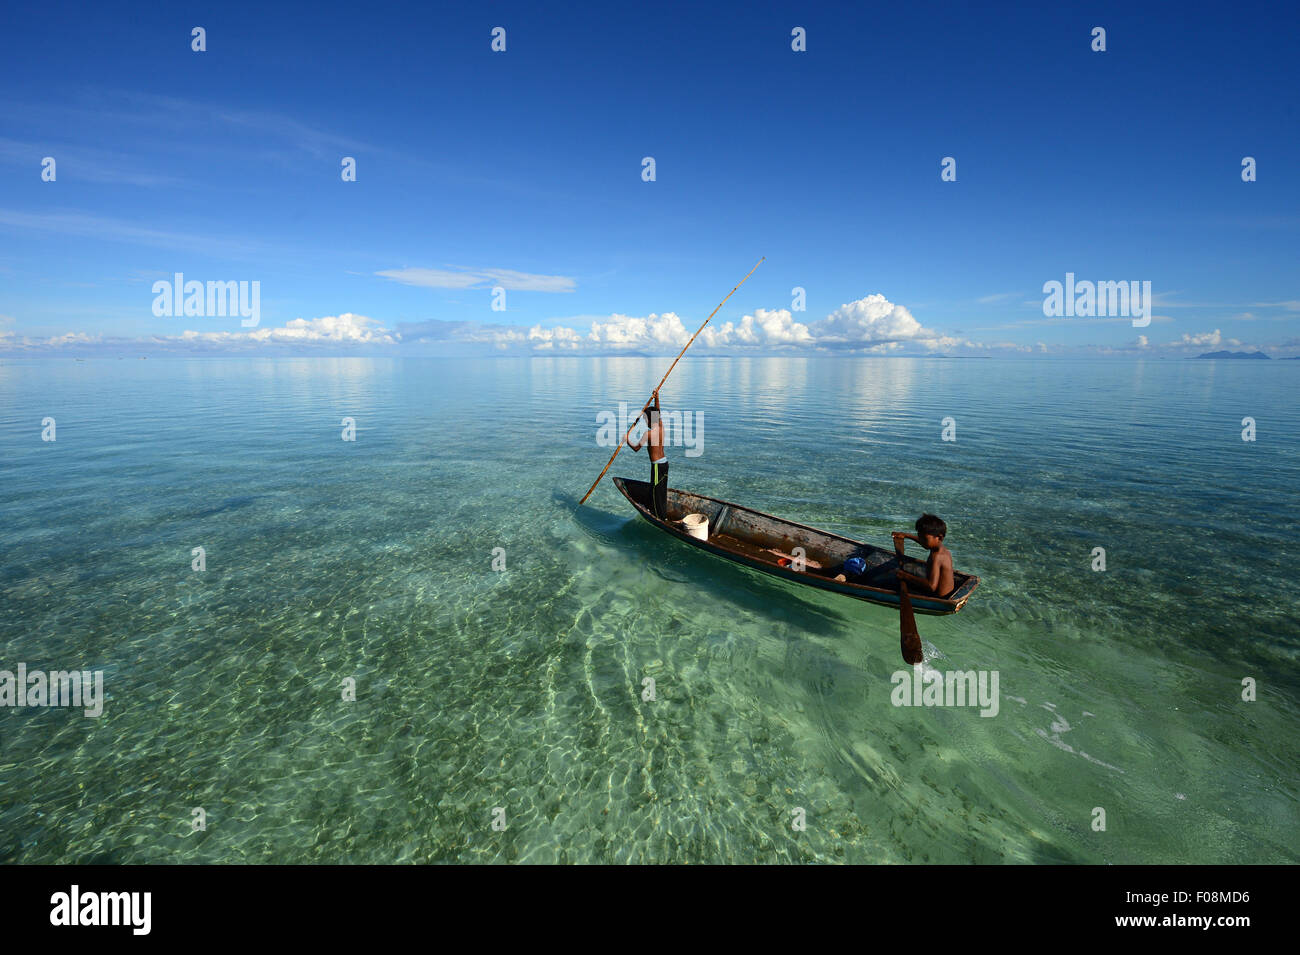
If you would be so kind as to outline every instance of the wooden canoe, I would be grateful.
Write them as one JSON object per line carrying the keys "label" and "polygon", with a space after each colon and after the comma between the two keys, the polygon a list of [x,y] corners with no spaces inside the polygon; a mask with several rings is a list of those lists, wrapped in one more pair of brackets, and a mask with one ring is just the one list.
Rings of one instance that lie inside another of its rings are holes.
{"label": "wooden canoe", "polygon": [[[898,559],[893,549],[876,547],[727,502],[670,488],[667,493],[669,522],[661,521],[650,511],[649,483],[615,476],[614,485],[633,504],[642,518],[665,532],[690,545],[758,571],[880,605],[899,607],[897,576]],[[959,611],[980,583],[977,576],[955,572],[955,590],[945,599],[909,591],[914,612],[929,615],[947,615]],[[701,540],[689,534],[679,520],[692,512],[708,517],[708,540]],[[843,582],[834,580],[846,558],[856,555],[866,560],[866,573]],[[771,548],[788,554],[800,546],[809,564],[803,572],[781,564]],[[903,569],[925,577],[925,563],[906,556]]]}

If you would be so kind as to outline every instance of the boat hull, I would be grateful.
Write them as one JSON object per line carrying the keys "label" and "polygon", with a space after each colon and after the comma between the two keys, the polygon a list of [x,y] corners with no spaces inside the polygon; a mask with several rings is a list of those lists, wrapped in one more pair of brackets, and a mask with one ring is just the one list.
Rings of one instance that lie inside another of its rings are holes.
{"label": "boat hull", "polygon": [[[899,607],[899,597],[896,573],[899,563],[895,552],[768,515],[733,503],[673,489],[668,489],[668,521],[659,520],[649,509],[649,483],[615,476],[614,483],[643,519],[684,543],[766,574],[882,606]],[[956,573],[956,589],[946,598],[909,592],[913,611],[925,615],[946,615],[959,612],[979,584],[978,576]],[[822,568],[798,571],[778,563],[778,556],[769,552],[769,548],[792,554],[794,547],[803,547],[805,558],[822,564]],[[856,582],[833,580],[845,558],[855,555],[863,557],[868,569]],[[688,513],[700,513],[709,518],[709,539],[694,538],[676,521]],[[903,566],[910,572],[925,577],[925,564],[905,556]]]}

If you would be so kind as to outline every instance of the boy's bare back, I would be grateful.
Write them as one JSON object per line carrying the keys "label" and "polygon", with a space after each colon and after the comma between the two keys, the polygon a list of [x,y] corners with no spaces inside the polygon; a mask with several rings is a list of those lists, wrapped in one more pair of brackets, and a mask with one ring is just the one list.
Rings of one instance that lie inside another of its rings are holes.
{"label": "boy's bare back", "polygon": [[929,583],[930,588],[937,596],[945,597],[952,592],[955,586],[955,579],[951,551],[941,545],[938,549],[931,552],[927,560],[927,582],[933,581],[937,583]]}

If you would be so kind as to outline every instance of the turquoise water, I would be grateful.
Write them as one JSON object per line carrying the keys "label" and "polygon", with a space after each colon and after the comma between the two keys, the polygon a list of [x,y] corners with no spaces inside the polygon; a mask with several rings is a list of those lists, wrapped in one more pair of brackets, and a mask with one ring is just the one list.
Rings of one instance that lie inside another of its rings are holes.
{"label": "turquoise water", "polygon": [[[901,669],[897,613],[761,576],[676,543],[639,520],[606,478],[585,507],[576,503],[611,453],[596,444],[596,413],[645,398],[669,359],[5,361],[0,365],[0,669],[102,669],[108,701],[99,720],[66,709],[0,708],[0,862],[1300,862],[1300,684],[1295,572],[1300,476],[1300,363],[686,358],[664,389],[665,407],[702,416],[703,454],[671,446],[672,484],[880,544],[926,509],[946,518],[956,566],[984,580],[960,615],[917,618],[931,669],[998,671],[1001,709],[893,707],[891,674]],[[624,451],[609,473],[645,478],[647,456]],[[1257,419],[1257,441],[1241,441],[1242,417]],[[341,441],[343,416],[356,418],[357,441]],[[56,418],[57,441],[40,441],[44,417]],[[1242,679],[1257,680],[1258,700],[1242,701]],[[191,570],[193,547],[206,548],[206,571]],[[1105,547],[1106,571],[1092,571],[1092,548]],[[654,678],[657,700],[642,701],[643,678]],[[356,680],[356,702],[342,700],[344,679]],[[192,830],[193,809],[206,812],[206,831]],[[940,440],[949,415],[958,440]]]}

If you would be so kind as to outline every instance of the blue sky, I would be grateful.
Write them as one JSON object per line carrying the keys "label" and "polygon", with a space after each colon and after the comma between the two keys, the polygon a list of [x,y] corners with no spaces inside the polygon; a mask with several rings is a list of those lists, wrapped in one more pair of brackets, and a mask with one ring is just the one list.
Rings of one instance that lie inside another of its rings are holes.
{"label": "blue sky", "polygon": [[[702,352],[1184,355],[1222,348],[1300,355],[1300,75],[1293,22],[1277,23],[1274,5],[1061,4],[979,11],[963,5],[822,5],[745,3],[709,5],[355,5],[10,5],[0,51],[0,351],[7,354],[244,353],[674,352],[761,255],[768,259],[711,323]],[[1087,281],[1151,281],[1153,322],[1137,329],[1127,317],[1045,318],[1043,284],[1072,274]],[[227,316],[155,316],[153,284],[182,272],[187,280],[259,282],[258,326]],[[356,158],[357,182],[341,181],[342,157]],[[940,181],[942,158],[956,159],[956,182]],[[806,28],[807,52],[791,50],[792,28]],[[1257,182],[1241,181],[1244,156],[1256,158]],[[206,52],[191,51],[192,27],[206,29]],[[1093,27],[1106,28],[1106,52],[1091,50]],[[506,28],[506,52],[490,49],[495,26]],[[56,159],[56,181],[41,181],[45,156]],[[655,157],[656,181],[642,181],[644,156]],[[791,309],[794,287],[806,289],[806,311]],[[505,287],[505,311],[492,310],[494,286]]]}

